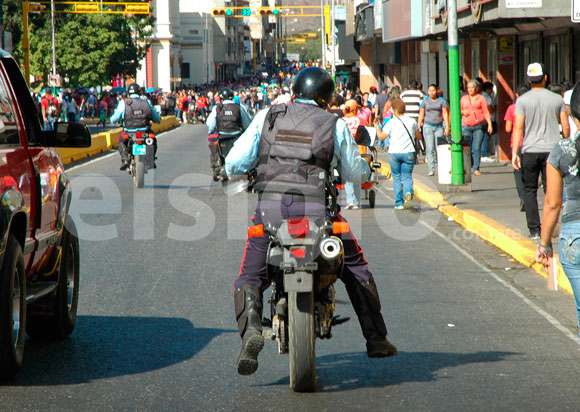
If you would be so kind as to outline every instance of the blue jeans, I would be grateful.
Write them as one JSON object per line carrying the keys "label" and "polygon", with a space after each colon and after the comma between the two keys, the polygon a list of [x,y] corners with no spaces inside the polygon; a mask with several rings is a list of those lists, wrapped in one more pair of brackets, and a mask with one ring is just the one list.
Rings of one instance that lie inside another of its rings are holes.
{"label": "blue jeans", "polygon": [[391,169],[395,199],[395,206],[404,206],[403,189],[405,194],[409,193],[414,194],[412,173],[415,163],[414,151],[409,153],[389,153],[388,158]]}
{"label": "blue jeans", "polygon": [[580,221],[573,221],[575,222],[563,223],[559,239],[559,259],[565,273],[568,278],[572,288],[579,322],[579,330],[580,328]]}
{"label": "blue jeans", "polygon": [[426,151],[426,156],[428,163],[428,167],[429,171],[435,172],[435,156],[437,139],[444,136],[444,131],[443,126],[438,125],[434,125],[424,124],[423,131],[423,137],[425,141]]}
{"label": "blue jeans", "polygon": [[473,159],[473,171],[479,170],[481,155],[481,151],[483,136],[484,134],[482,128],[478,125],[474,126],[462,126],[462,136],[465,138],[469,137],[471,144],[471,151]]}
{"label": "blue jeans", "polygon": [[354,205],[360,207],[361,199],[361,184],[355,184],[349,181],[348,180],[345,184],[346,200],[348,204],[352,203]]}
{"label": "blue jeans", "polygon": [[481,147],[481,156],[486,157],[490,157],[491,155],[490,151],[489,150],[489,144],[490,136],[487,132],[483,132],[483,137]]}

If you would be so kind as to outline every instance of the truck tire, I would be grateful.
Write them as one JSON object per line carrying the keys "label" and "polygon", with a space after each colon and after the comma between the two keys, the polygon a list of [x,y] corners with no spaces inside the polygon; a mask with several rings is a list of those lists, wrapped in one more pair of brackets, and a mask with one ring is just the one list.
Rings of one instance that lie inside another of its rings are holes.
{"label": "truck tire", "polygon": [[22,364],[26,334],[26,286],[24,262],[22,248],[12,233],[8,239],[3,264],[0,270],[0,379],[13,378],[20,369]]}
{"label": "truck tire", "polygon": [[144,183],[145,165],[144,156],[137,156],[136,155],[135,160],[134,186],[137,188],[142,188],[144,187]]}
{"label": "truck tire", "polygon": [[50,297],[48,301],[43,302],[48,309],[47,313],[30,313],[27,324],[27,332],[31,338],[42,340],[58,340],[66,338],[74,330],[78,304],[79,282],[79,241],[76,235],[76,228],[72,220],[68,218],[63,231],[61,245],[62,253],[58,276],[58,281],[56,293]]}
{"label": "truck tire", "polygon": [[289,350],[290,372],[290,385],[291,389],[297,392],[310,392],[315,390],[316,386],[316,365],[315,348],[313,292],[289,292],[288,310],[289,318]]}

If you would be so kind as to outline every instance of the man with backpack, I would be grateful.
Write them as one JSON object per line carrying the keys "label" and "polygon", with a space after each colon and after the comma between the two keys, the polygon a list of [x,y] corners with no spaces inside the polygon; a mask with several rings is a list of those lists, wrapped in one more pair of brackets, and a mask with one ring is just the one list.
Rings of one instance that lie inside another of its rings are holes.
{"label": "man with backpack", "polygon": [[[215,105],[207,119],[206,124],[208,128],[208,143],[210,151],[210,160],[211,166],[214,172],[214,180],[219,179],[217,173],[222,165],[220,153],[219,140],[225,141],[228,140],[232,142],[242,134],[250,124],[252,119],[244,106],[234,102],[234,91],[227,87],[223,87],[218,94],[220,103]],[[222,153],[224,158],[228,153]]]}
{"label": "man with backpack", "polygon": [[[130,164],[127,132],[149,131],[150,121],[160,124],[161,118],[159,113],[153,109],[151,102],[147,99],[139,97],[141,89],[138,84],[132,83],[128,88],[129,97],[119,103],[114,113],[109,122],[114,123],[123,120],[123,132],[119,138],[118,147],[122,163],[120,170],[126,170]],[[154,139],[154,153],[157,153],[157,139]]]}

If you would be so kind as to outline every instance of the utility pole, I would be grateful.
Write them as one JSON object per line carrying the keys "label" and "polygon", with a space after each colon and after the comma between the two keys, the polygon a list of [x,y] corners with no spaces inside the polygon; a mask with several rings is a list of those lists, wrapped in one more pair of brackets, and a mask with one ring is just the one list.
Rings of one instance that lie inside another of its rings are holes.
{"label": "utility pole", "polygon": [[450,101],[450,109],[452,140],[451,149],[451,163],[452,179],[451,183],[453,186],[464,185],[463,148],[461,142],[462,138],[461,133],[460,89],[459,84],[459,60],[458,37],[457,12],[457,0],[447,0],[448,26],[448,42]]}
{"label": "utility pole", "polygon": [[321,34],[322,56],[321,54],[323,69],[326,69],[326,63],[327,65],[326,56],[326,48],[325,27],[325,20],[324,11],[325,1],[321,0]]}
{"label": "utility pole", "polygon": [[332,52],[331,71],[331,76],[335,81],[336,69],[336,65],[335,61],[336,57],[336,53],[335,30],[335,0],[331,0],[331,8],[330,6],[331,15],[330,40],[329,38]]}

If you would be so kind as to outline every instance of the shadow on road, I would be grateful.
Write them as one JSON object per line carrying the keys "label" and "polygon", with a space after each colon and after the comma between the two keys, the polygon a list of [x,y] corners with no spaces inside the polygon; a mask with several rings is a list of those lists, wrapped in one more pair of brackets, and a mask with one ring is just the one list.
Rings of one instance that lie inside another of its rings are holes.
{"label": "shadow on road", "polygon": [[[427,382],[439,380],[438,372],[450,368],[471,364],[475,364],[504,361],[508,356],[519,355],[515,352],[481,351],[467,354],[455,353],[427,352],[399,352],[398,357],[382,359],[369,359],[364,352],[355,352],[317,357],[317,375],[318,391],[327,392],[341,392],[361,388],[382,387],[409,382]],[[275,382],[256,386],[289,385],[289,377],[285,377]],[[448,378],[454,376],[451,371]]]}
{"label": "shadow on road", "polygon": [[6,384],[18,386],[53,385],[67,385],[89,382],[93,380],[141,373],[161,369],[190,359],[200,351],[214,338],[223,333],[233,333],[238,331],[209,328],[196,328],[189,320],[181,318],[89,316],[78,316],[74,333],[65,341],[51,343],[28,341],[25,348],[25,358],[22,370],[15,380]]}

